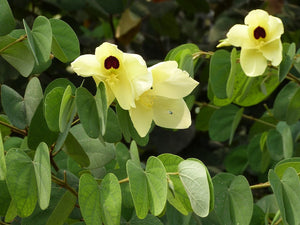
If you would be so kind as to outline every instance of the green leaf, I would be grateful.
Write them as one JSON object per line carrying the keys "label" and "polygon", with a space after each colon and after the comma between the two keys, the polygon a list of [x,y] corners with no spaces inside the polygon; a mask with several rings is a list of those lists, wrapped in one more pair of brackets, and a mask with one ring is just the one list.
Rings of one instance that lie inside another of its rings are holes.
{"label": "green leaf", "polygon": [[157,158],[153,156],[152,156],[148,158],[146,165],[146,173],[148,189],[149,190],[148,195],[150,209],[151,213],[155,216],[157,216],[161,214],[165,206],[167,198],[167,178],[166,171],[161,161]]}
{"label": "green leaf", "polygon": [[38,192],[39,202],[40,208],[43,210],[47,208],[49,204],[50,200],[51,188],[51,169],[49,151],[48,146],[43,142],[41,142],[37,148],[34,158],[33,162]]}
{"label": "green leaf", "polygon": [[126,165],[127,175],[128,173],[130,191],[131,193],[135,208],[136,214],[138,218],[142,219],[146,217],[148,213],[149,203],[148,191],[147,182],[147,178],[145,173],[141,166],[136,164],[133,160],[128,160]]}
{"label": "green leaf", "polygon": [[233,97],[234,89],[235,79],[236,71],[237,63],[236,65],[237,57],[237,52],[235,48],[234,47],[232,51],[230,56],[231,66],[229,76],[226,85],[226,94],[229,99],[231,99]]}
{"label": "green leaf", "polygon": [[284,86],[281,90],[277,96],[274,103],[274,117],[279,120],[283,120],[287,121],[288,124],[292,124],[296,122],[300,117],[300,105],[298,100],[300,96],[300,91],[299,84],[298,86],[295,82],[291,82]]}
{"label": "green leaf", "polygon": [[267,142],[266,140],[267,147],[269,151],[270,155],[273,160],[278,161],[282,159],[283,157],[283,144],[281,134],[276,130],[270,130],[267,135]]}
{"label": "green leaf", "polygon": [[190,43],[186,44],[183,44],[171,50],[167,55],[165,59],[165,61],[169,60],[173,60],[177,62],[179,68],[186,71],[193,77],[194,75],[194,67],[196,63],[196,61],[194,62],[193,58],[193,54],[198,53],[200,51],[197,45]]}
{"label": "green leaf", "polygon": [[221,108],[215,111],[211,117],[209,123],[209,134],[211,138],[212,139],[218,141],[225,141],[230,138],[230,142],[232,141],[233,137],[233,136],[242,116],[243,112],[243,108],[241,108],[241,109],[234,105],[229,105]]}
{"label": "green leaf", "polygon": [[32,213],[35,208],[37,202],[38,194],[34,168],[33,164],[31,160],[22,150],[18,149],[12,149],[8,151],[6,156],[7,174],[6,178],[8,189],[12,198],[17,209],[18,215],[21,217],[26,217],[32,214]]}
{"label": "green leaf", "polygon": [[[169,175],[168,178],[168,183],[169,185],[167,197],[169,203],[175,207],[179,212],[185,215],[189,215],[187,214],[192,211],[191,204],[189,200],[188,196],[182,183],[178,175]],[[167,173],[178,173],[178,165],[183,161],[184,161],[181,157],[171,154],[168,153],[160,155],[159,154],[158,159],[162,162],[165,167]]]}
{"label": "green leaf", "polygon": [[139,165],[140,164],[140,160],[138,148],[135,141],[132,141],[130,145],[130,155],[131,159]]}
{"label": "green leaf", "polygon": [[104,178],[101,183],[100,190],[100,199],[101,209],[100,213],[102,217],[102,219],[105,225],[116,225],[120,224],[121,212],[121,207],[122,199],[121,190],[119,182],[117,178],[114,174],[110,173],[108,173]]}
{"label": "green leaf", "polygon": [[27,126],[26,119],[26,115],[25,104],[22,96],[19,94],[13,89],[5,85],[1,85],[1,100],[4,112],[5,112],[12,124],[21,129],[23,129]]}
{"label": "green leaf", "polygon": [[[6,48],[2,53],[1,51],[1,56],[18,71],[22,76],[27,77],[30,75],[34,67],[35,63],[34,57],[33,56],[28,46],[28,45],[27,41],[16,41],[19,40],[25,39],[22,33],[19,39],[16,38],[12,36],[9,35],[13,35],[12,34],[1,37],[0,38],[0,49],[5,48]],[[11,45],[9,45],[13,43],[16,42],[15,44]],[[8,48],[6,47],[9,46]]]}
{"label": "green leaf", "polygon": [[300,190],[300,183],[298,175],[294,168],[287,168],[282,177],[282,180],[280,180],[273,170],[270,170],[268,176],[272,189],[275,195],[280,212],[282,218],[285,223],[290,224],[300,224],[300,219],[298,213],[300,209],[300,198],[298,194]]}
{"label": "green leaf", "polygon": [[224,162],[225,167],[227,171],[236,175],[243,174],[248,165],[248,158],[246,148],[247,150],[246,146],[241,145],[231,150],[230,151],[226,156]]}
{"label": "green leaf", "polygon": [[56,140],[58,136],[58,132],[52,132],[48,127],[43,112],[43,102],[40,102],[40,103],[32,118],[29,128],[28,135],[28,145],[30,149],[36,149],[41,142],[45,142],[48,146],[51,146]]}
{"label": "green leaf", "polygon": [[0,181],[5,180],[6,176],[6,165],[4,151],[3,141],[2,140],[2,135],[0,131]]}
{"label": "green leaf", "polygon": [[216,109],[209,107],[201,107],[199,112],[196,117],[196,129],[202,131],[207,131],[209,128],[209,122],[212,115],[216,110]]}
{"label": "green leaf", "polygon": [[66,220],[69,216],[74,208],[75,205],[77,200],[77,197],[72,194],[71,192],[67,191],[65,193],[60,200],[53,211],[46,224],[47,225],[63,225]]}
{"label": "green leaf", "polygon": [[43,92],[39,79],[35,77],[33,77],[29,82],[26,88],[24,97],[24,101],[26,113],[27,123],[30,124],[33,116],[37,109],[40,103],[43,98]]}
{"label": "green leaf", "polygon": [[163,223],[156,217],[151,214],[149,214],[143,219],[138,218],[135,214],[130,221],[130,225],[163,225]]}
{"label": "green leaf", "polygon": [[78,197],[80,208],[80,210],[85,221],[86,225],[102,224],[101,215],[100,191],[99,187],[93,176],[89,174],[85,173],[80,177],[79,188],[79,193]]}
{"label": "green leaf", "polygon": [[71,86],[67,86],[62,97],[61,102],[59,114],[59,130],[62,134],[64,132],[68,125],[70,121],[73,121],[73,117],[72,117],[75,106],[74,96],[72,96],[72,90]]}
{"label": "green leaf", "polygon": [[213,179],[212,178],[215,192],[215,206],[214,210],[216,214],[222,222],[222,224],[233,224],[248,225],[251,220],[253,208],[253,199],[251,191],[248,182],[245,177],[241,176],[235,176],[231,174],[223,173],[218,173]]}
{"label": "green leaf", "polygon": [[90,165],[90,161],[89,158],[86,153],[83,149],[78,140],[70,131],[65,141],[65,145],[64,145],[63,149],[67,155],[68,155],[73,159],[79,164],[83,167],[87,167]]}
{"label": "green leaf", "polygon": [[10,204],[11,200],[11,198],[8,190],[7,185],[5,181],[0,181],[0,216],[4,217],[5,216]]}
{"label": "green leaf", "polygon": [[46,96],[45,94],[44,105],[44,113],[47,124],[50,130],[54,132],[58,132],[59,130],[59,122],[60,110],[62,102],[63,94],[64,96],[65,89],[61,87],[55,87],[57,88],[53,88]]}
{"label": "green leaf", "polygon": [[[10,127],[9,129],[7,126],[5,126],[0,124],[0,131],[2,135],[2,138],[6,138],[5,137],[10,135],[11,133]],[[0,114],[0,121],[1,121],[7,124],[11,124],[8,119],[7,115],[4,115]]]}
{"label": "green leaf", "polygon": [[109,107],[107,113],[107,120],[106,129],[105,133],[103,137],[105,141],[111,143],[115,143],[121,141],[122,137],[122,133],[119,124],[118,119],[115,112],[114,111],[111,107]]}
{"label": "green leaf", "polygon": [[197,215],[201,217],[205,217],[208,215],[210,208],[210,189],[207,177],[206,170],[205,166],[197,161],[191,160],[185,160],[178,165],[179,175],[185,189],[190,200],[192,209]]}
{"label": "green leaf", "polygon": [[54,80],[46,87],[44,94],[44,96],[47,96],[49,92],[53,90],[53,89],[57,87],[61,87],[61,88],[65,89],[69,86],[71,86],[72,90],[72,93],[75,94],[76,90],[76,88],[74,84],[67,79],[63,78],[58,78]]}
{"label": "green leaf", "polygon": [[259,135],[254,136],[250,141],[247,148],[248,158],[249,164],[252,170],[258,172],[263,173],[268,169],[270,162],[270,155],[266,148],[261,149],[260,143],[262,135],[263,134],[259,134]]}
{"label": "green leaf", "polygon": [[276,126],[277,131],[281,134],[283,146],[283,154],[284,158],[288,158],[292,157],[293,153],[293,141],[292,134],[290,128],[285,122],[281,121]]}
{"label": "green leaf", "polygon": [[210,62],[209,81],[210,84],[213,92],[216,97],[220,99],[224,99],[227,98],[226,87],[227,81],[230,73],[231,63],[230,57],[230,53],[224,50],[217,50],[213,55],[211,58]]}
{"label": "green leaf", "polygon": [[16,216],[18,216],[16,205],[14,202],[13,198],[10,202],[10,203],[5,216],[5,222],[9,222],[13,220]]}
{"label": "green leaf", "polygon": [[286,76],[289,72],[292,67],[293,61],[294,61],[294,57],[296,52],[296,47],[295,43],[290,43],[292,44],[287,43],[284,43],[283,46],[283,58],[280,64],[279,69],[279,80],[280,82],[284,80]]}
{"label": "green leaf", "polygon": [[115,148],[114,144],[104,143],[103,143],[98,139],[94,139],[89,137],[84,131],[83,127],[80,124],[75,126],[70,129],[70,132],[74,137],[81,147],[82,149],[88,157],[90,163],[89,164],[88,168],[91,170],[97,169],[101,168],[111,161],[111,160],[115,158]]}
{"label": "green leaf", "polygon": [[0,36],[2,36],[7,34],[11,32],[15,27],[15,22],[14,17],[12,13],[11,9],[7,1],[8,0],[0,0]]}
{"label": "green leaf", "polygon": [[98,138],[100,134],[100,124],[97,107],[96,102],[94,97],[88,90],[83,87],[79,87],[76,91],[76,104],[78,113],[82,126],[89,137],[94,138]]}
{"label": "green leaf", "polygon": [[294,158],[285,159],[277,163],[275,167],[274,168],[275,173],[281,178],[283,175],[286,169],[290,167],[294,168],[297,172],[298,174],[300,171],[300,158],[298,157],[292,157]]}
{"label": "green leaf", "polygon": [[107,111],[108,107],[107,104],[106,91],[105,84],[102,82],[100,82],[97,88],[97,91],[95,97],[96,104],[100,121],[101,121],[101,134],[103,135],[105,134],[107,119]]}
{"label": "green leaf", "polygon": [[55,19],[49,19],[50,22],[52,30],[52,43],[51,50],[55,57],[64,63],[69,62],[73,60],[77,57],[78,57],[80,53],[79,42],[77,36],[71,27],[65,22],[61,20]]}

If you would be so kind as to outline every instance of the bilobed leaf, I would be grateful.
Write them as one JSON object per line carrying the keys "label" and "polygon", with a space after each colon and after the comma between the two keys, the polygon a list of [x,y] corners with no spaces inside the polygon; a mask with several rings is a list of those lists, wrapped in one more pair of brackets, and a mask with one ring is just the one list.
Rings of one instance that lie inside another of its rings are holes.
{"label": "bilobed leaf", "polygon": [[294,168],[297,172],[298,174],[300,171],[300,158],[298,157],[292,157],[294,158],[285,159],[278,162],[274,168],[275,173],[281,178],[283,175],[286,169],[290,167]]}
{"label": "bilobed leaf", "polygon": [[92,175],[85,173],[87,174],[83,174],[80,178],[79,187],[79,193],[78,198],[81,212],[86,224],[89,225],[100,224],[102,223],[101,216],[100,192],[99,186]]}
{"label": "bilobed leaf", "polygon": [[233,224],[248,225],[251,220],[253,208],[253,199],[251,191],[248,182],[245,177],[241,176],[242,175],[236,176],[226,173],[221,173],[216,175],[213,179],[212,178],[215,192],[215,206],[214,210],[216,215],[223,224]]}
{"label": "bilobed leaf", "polygon": [[37,148],[35,154],[33,162],[38,192],[39,202],[40,208],[43,210],[47,208],[49,204],[50,200],[51,188],[51,169],[49,151],[48,146],[43,142],[41,142]]}
{"label": "bilobed leaf", "polygon": [[75,94],[76,88],[74,84],[67,79],[65,78],[58,78],[54,80],[53,80],[46,88],[44,92],[44,95],[47,96],[49,92],[53,90],[53,89],[57,87],[61,87],[61,88],[65,89],[69,86],[71,86],[72,90],[72,93]]}
{"label": "bilobed leaf", "polygon": [[277,125],[276,127],[277,131],[281,134],[283,146],[283,154],[284,158],[288,158],[292,157],[293,153],[293,141],[292,134],[290,128],[286,123],[287,122],[280,121]]}
{"label": "bilobed leaf", "polygon": [[41,101],[33,116],[29,127],[28,136],[28,145],[30,149],[36,149],[41,142],[45,142],[48,146],[51,146],[56,140],[58,136],[58,132],[54,132],[49,129],[46,122],[43,111],[43,102]]}
{"label": "bilobed leaf", "polygon": [[5,35],[9,33],[13,30],[15,26],[15,22],[14,17],[13,15],[10,7],[7,0],[0,0],[0,36],[1,36]]}
{"label": "bilobed leaf", "polygon": [[1,85],[1,100],[4,112],[5,112],[12,124],[21,129],[23,129],[27,126],[26,120],[26,116],[25,105],[23,97],[19,94],[13,89],[5,85]]}
{"label": "bilobed leaf", "polygon": [[106,90],[105,86],[103,82],[100,82],[97,88],[97,91],[95,97],[96,104],[99,118],[101,123],[100,125],[101,130],[101,134],[103,135],[105,134],[107,119],[107,111],[108,107],[107,105]]}
{"label": "bilobed leaf", "polygon": [[216,97],[220,99],[225,99],[228,97],[226,91],[226,87],[227,81],[229,77],[230,71],[231,66],[230,53],[224,50],[217,50],[212,56],[210,61],[209,82],[211,86],[213,92]]}
{"label": "bilobed leaf", "polygon": [[65,91],[65,89],[61,87],[57,87],[53,89],[46,95],[45,94],[44,105],[44,113],[46,121],[48,126],[51,131],[58,132],[59,130],[59,123],[60,109],[62,101],[63,96]]}
{"label": "bilobed leaf", "polygon": [[[167,197],[168,202],[172,205],[181,213],[185,215],[192,211],[191,204],[189,200],[188,196],[182,183],[178,175],[169,175],[169,177],[168,181],[169,185]],[[184,160],[180,157],[176,155],[166,153],[158,156],[158,159],[161,160],[165,168],[167,173],[178,173],[178,165]]]}
{"label": "bilobed leaf", "polygon": [[66,191],[64,195],[63,195],[58,203],[47,221],[46,225],[63,225],[65,221],[69,216],[72,211],[73,210],[77,200],[77,198],[75,195],[68,191]]}
{"label": "bilobed leaf", "polygon": [[0,181],[5,180],[6,174],[6,165],[4,151],[3,141],[1,131],[0,133]]}
{"label": "bilobed leaf", "polygon": [[100,134],[100,124],[97,107],[96,102],[94,97],[88,90],[83,87],[79,87],[76,92],[76,102],[78,114],[81,122],[82,126],[89,137],[94,138],[98,138]]}
{"label": "bilobed leaf", "polygon": [[32,213],[35,208],[37,201],[38,196],[37,191],[37,187],[35,175],[34,168],[33,164],[31,160],[22,150],[18,149],[12,149],[8,151],[6,156],[7,174],[6,178],[8,189],[12,198],[17,209],[18,215],[21,217],[26,217],[32,214]]}
{"label": "bilobed leaf", "polygon": [[212,139],[218,141],[225,141],[230,138],[232,140],[235,131],[240,120],[242,116],[243,110],[234,105],[227,105],[215,111],[212,115],[210,119],[209,126],[209,134],[211,138]]}
{"label": "bilobed leaf", "polygon": [[79,43],[77,36],[73,30],[68,24],[61,20],[55,19],[49,19],[50,22],[52,30],[52,43],[51,50],[55,57],[64,63],[74,60],[75,58],[79,56],[80,52]]}
{"label": "bilobed leaf", "polygon": [[205,167],[204,165],[196,161],[192,160],[185,160],[178,165],[179,175],[185,189],[190,200],[193,211],[199,216],[204,217],[208,215],[210,208],[210,189]]}
{"label": "bilobed leaf", "polygon": [[132,141],[130,145],[130,156],[132,160],[138,164],[140,164],[140,160],[138,148],[135,141]]}
{"label": "bilobed leaf", "polygon": [[286,43],[284,43],[283,46],[283,58],[281,64],[280,62],[279,71],[279,80],[280,82],[283,81],[286,76],[290,70],[292,66],[294,59],[294,58],[296,51],[296,47],[295,43],[290,43],[292,44]]}
{"label": "bilobed leaf", "polygon": [[30,124],[33,116],[40,103],[43,98],[43,93],[41,85],[39,79],[35,77],[33,77],[29,82],[26,88],[24,98],[25,107],[26,113],[27,123]]}
{"label": "bilobed leaf", "polygon": [[161,161],[157,158],[153,156],[152,156],[148,158],[146,165],[146,173],[148,189],[149,203],[151,213],[155,216],[156,216],[160,215],[164,208],[166,203],[167,197],[167,178],[166,171]]}
{"label": "bilobed leaf", "polygon": [[71,86],[67,86],[67,87],[64,92],[62,97],[61,102],[59,114],[59,130],[62,134],[64,132],[66,128],[70,121],[71,120],[72,122],[73,118],[72,117],[75,105],[74,96],[72,96],[72,90]]}
{"label": "bilobed leaf", "polygon": [[101,183],[100,190],[100,204],[101,202],[100,214],[102,215],[102,219],[105,225],[116,225],[120,224],[122,199],[121,190],[119,182],[117,178],[114,174],[110,173],[108,173],[104,178]]}
{"label": "bilobed leaf", "polygon": [[109,107],[107,113],[107,120],[106,129],[105,133],[103,137],[106,142],[113,143],[119,142],[122,138],[122,133],[119,124],[118,119],[115,112],[114,111],[111,107]]}
{"label": "bilobed leaf", "polygon": [[229,99],[233,97],[234,89],[235,79],[237,63],[236,64],[237,56],[237,52],[235,48],[234,47],[232,51],[230,56],[231,66],[229,76],[226,85],[226,94]]}
{"label": "bilobed leaf", "polygon": [[149,203],[148,190],[149,192],[147,185],[147,178],[145,173],[141,166],[136,164],[133,160],[128,160],[126,165],[127,175],[128,173],[130,191],[131,193],[135,208],[136,214],[138,218],[142,219],[146,217],[148,213]]}
{"label": "bilobed leaf", "polygon": [[89,157],[87,155],[78,141],[70,131],[65,141],[65,145],[64,145],[63,149],[66,153],[67,154],[80,165],[83,167],[88,167],[90,163]]}
{"label": "bilobed leaf", "polygon": [[283,144],[281,135],[277,130],[273,129],[274,130],[270,130],[267,135],[267,142],[266,140],[267,147],[269,151],[270,155],[272,159],[278,161],[283,158]]}

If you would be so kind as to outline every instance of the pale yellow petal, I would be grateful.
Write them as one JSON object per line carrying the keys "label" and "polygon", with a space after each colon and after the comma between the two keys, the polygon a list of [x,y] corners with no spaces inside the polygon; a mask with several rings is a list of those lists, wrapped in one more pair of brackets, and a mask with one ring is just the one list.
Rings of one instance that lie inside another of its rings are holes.
{"label": "pale yellow petal", "polygon": [[260,50],[264,56],[265,57],[269,60],[271,61],[273,66],[278,66],[282,60],[282,44],[280,39],[277,39],[261,47]]}
{"label": "pale yellow petal", "polygon": [[[105,86],[106,92],[107,105],[110,106],[110,105],[113,101],[115,98],[114,94],[113,93],[110,88],[106,82],[104,82]],[[96,84],[97,87],[102,80],[99,79],[99,77],[95,76],[93,77]]]}
{"label": "pale yellow petal", "polygon": [[131,108],[129,107],[135,107],[135,103],[134,98],[135,100],[135,95],[133,92],[133,91],[132,87],[125,74],[121,73],[123,74],[118,74],[117,81],[113,82],[106,82],[113,93],[118,102],[123,109],[128,110]]}
{"label": "pale yellow petal", "polygon": [[191,117],[190,112],[186,104],[183,99],[172,99],[163,97],[159,97],[157,96],[154,101],[153,110],[153,119],[156,125],[166,128],[177,129],[183,129],[188,128],[191,124]]}
{"label": "pale yellow petal", "polygon": [[249,42],[248,26],[239,24],[237,24],[232,27],[227,34],[227,38],[225,44],[229,43],[234,46],[239,47],[243,47],[244,44],[248,42]]}
{"label": "pale yellow petal", "polygon": [[136,102],[136,108],[132,108],[129,110],[129,114],[135,129],[141,137],[142,137],[146,136],[149,131],[150,130],[153,117],[153,112],[151,108],[145,107],[141,104],[138,103],[140,102]]}
{"label": "pale yellow petal", "polygon": [[261,24],[266,24],[268,22],[269,18],[269,14],[265,11],[260,9],[256,9],[249,12],[247,16],[246,16],[244,21],[246,25],[255,26],[259,26]]}
{"label": "pale yellow petal", "polygon": [[263,54],[257,50],[253,49],[242,49],[241,51],[240,60],[241,66],[246,75],[251,77],[258,76],[263,74],[267,66],[267,61]]}
{"label": "pale yellow petal", "polygon": [[280,18],[275,17],[273,16],[269,16],[268,24],[268,28],[269,34],[268,41],[271,41],[280,38],[283,33],[284,33],[284,29],[283,24]]}
{"label": "pale yellow petal", "polygon": [[194,88],[199,84],[197,81],[190,77],[188,73],[179,69],[176,61],[165,61],[167,62],[162,62],[155,65],[148,69],[152,72],[153,80],[153,91],[155,95],[162,96],[170,98],[182,98],[186,96],[191,93]]}
{"label": "pale yellow petal", "polygon": [[85,77],[94,76],[98,76],[100,77],[97,79],[101,79],[102,75],[101,76],[101,71],[100,67],[101,67],[95,56],[96,55],[87,54],[85,55],[80,56],[71,63],[71,66],[75,73],[76,73],[81,76]]}
{"label": "pale yellow petal", "polygon": [[132,85],[135,94],[135,98],[139,97],[141,95],[146,91],[150,89],[152,85],[152,76],[147,67],[145,62],[141,56],[136,54],[132,54],[124,53],[124,64],[126,68],[126,75],[128,79]]}

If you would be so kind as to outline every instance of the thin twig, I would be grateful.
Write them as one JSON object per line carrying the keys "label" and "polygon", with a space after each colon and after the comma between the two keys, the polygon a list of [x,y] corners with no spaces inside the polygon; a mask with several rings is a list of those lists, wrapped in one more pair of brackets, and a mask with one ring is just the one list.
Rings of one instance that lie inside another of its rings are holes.
{"label": "thin twig", "polygon": [[[252,120],[265,125],[275,128],[276,126],[276,125],[265,121],[245,114],[243,114],[242,117],[247,119]],[[197,102],[196,100],[195,104],[201,107],[208,107],[216,109],[220,109],[220,107],[204,102]]]}
{"label": "thin twig", "polygon": [[290,73],[288,73],[286,78],[300,85],[300,79],[292,74]]}
{"label": "thin twig", "polygon": [[0,120],[0,124],[9,128],[14,132],[20,134],[24,136],[27,136],[27,131],[25,130],[20,129],[9,124],[5,122]]}
{"label": "thin twig", "polygon": [[62,187],[68,190],[74,195],[77,197],[78,197],[78,194],[75,189],[71,187],[68,183],[63,180],[60,179],[52,174],[51,177],[52,181]]}

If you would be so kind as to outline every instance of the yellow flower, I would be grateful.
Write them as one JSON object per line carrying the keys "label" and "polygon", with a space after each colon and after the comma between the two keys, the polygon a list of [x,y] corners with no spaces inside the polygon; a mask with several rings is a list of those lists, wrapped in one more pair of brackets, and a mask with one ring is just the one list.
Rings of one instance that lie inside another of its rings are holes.
{"label": "yellow flower", "polygon": [[241,47],[241,51],[240,60],[241,66],[246,75],[251,76],[258,76],[264,73],[267,66],[267,60],[271,61],[273,66],[278,66],[282,60],[282,44],[280,38],[284,31],[282,21],[278,18],[270,15],[264,10],[257,9],[252,11],[246,16],[244,21],[246,25],[237,24],[232,27],[227,34],[227,39],[223,40],[217,47],[220,47],[232,45],[237,47]]}
{"label": "yellow flower", "polygon": [[118,102],[123,109],[127,110],[131,107],[135,107],[135,98],[139,97],[144,92],[150,89],[152,82],[152,77],[148,70],[145,62],[142,57],[136,54],[123,53],[122,51],[118,49],[116,45],[105,42],[95,49],[95,55],[89,54],[79,56],[71,65],[74,71],[79,75],[85,77],[92,76],[97,84],[98,85],[102,80],[106,86],[108,102],[109,104],[116,98]]}
{"label": "yellow flower", "polygon": [[188,73],[179,69],[176,61],[165,61],[157,64],[149,68],[153,77],[153,85],[150,90],[143,93],[140,97],[135,100],[136,107],[130,108],[129,113],[134,126],[140,136],[143,137],[147,134],[151,126],[152,120],[154,121],[156,125],[167,128],[180,129],[188,128],[191,124],[191,117],[190,112],[183,98],[189,94],[198,84],[198,82],[191,78]]}

